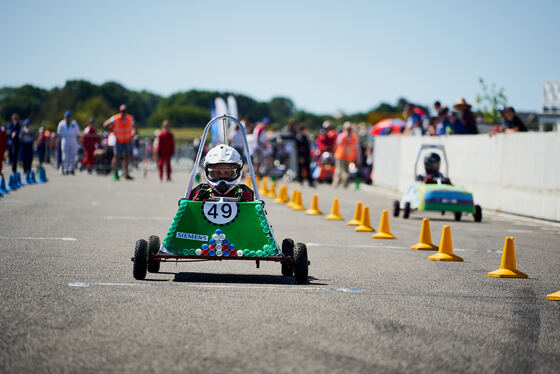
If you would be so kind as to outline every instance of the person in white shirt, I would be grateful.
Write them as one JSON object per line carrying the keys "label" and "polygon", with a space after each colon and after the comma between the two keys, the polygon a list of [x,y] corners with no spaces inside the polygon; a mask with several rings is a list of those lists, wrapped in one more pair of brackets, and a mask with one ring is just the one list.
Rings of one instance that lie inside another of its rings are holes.
{"label": "person in white shirt", "polygon": [[79,144],[78,139],[80,135],[80,129],[78,123],[74,120],[71,119],[71,111],[66,111],[64,119],[59,122],[58,126],[57,133],[61,142],[62,164],[62,174],[74,174],[74,172]]}

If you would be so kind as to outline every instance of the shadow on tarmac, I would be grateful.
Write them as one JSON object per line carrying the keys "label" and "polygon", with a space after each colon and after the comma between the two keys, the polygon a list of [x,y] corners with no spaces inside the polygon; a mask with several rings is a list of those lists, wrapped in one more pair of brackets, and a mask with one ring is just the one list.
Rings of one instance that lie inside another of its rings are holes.
{"label": "shadow on tarmac", "polygon": [[[212,283],[228,283],[251,284],[277,284],[290,285],[295,284],[294,278],[278,275],[231,274],[196,273],[188,272],[175,273],[174,282]],[[309,285],[328,285],[328,284],[316,282],[316,278],[309,276]]]}

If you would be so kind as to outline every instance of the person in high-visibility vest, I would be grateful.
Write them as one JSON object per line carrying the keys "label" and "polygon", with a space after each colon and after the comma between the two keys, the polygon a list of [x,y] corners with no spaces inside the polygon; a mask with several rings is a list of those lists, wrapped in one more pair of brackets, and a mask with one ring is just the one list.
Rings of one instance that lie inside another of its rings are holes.
{"label": "person in high-visibility vest", "polygon": [[343,126],[343,131],[338,136],[336,141],[334,159],[335,157],[335,168],[334,179],[335,187],[343,183],[345,188],[348,184],[349,170],[350,163],[354,163],[357,165],[359,162],[359,152],[360,148],[358,135],[353,133],[351,122],[345,122]]}
{"label": "person in high-visibility vest", "polygon": [[104,122],[103,127],[108,130],[112,130],[117,140],[115,147],[113,159],[114,180],[119,180],[118,167],[119,158],[123,157],[123,162],[125,174],[125,178],[130,180],[133,179],[129,174],[129,159],[132,154],[132,149],[131,140],[135,133],[135,126],[134,117],[127,113],[127,109],[126,105],[122,104],[119,109],[119,113],[115,114]]}

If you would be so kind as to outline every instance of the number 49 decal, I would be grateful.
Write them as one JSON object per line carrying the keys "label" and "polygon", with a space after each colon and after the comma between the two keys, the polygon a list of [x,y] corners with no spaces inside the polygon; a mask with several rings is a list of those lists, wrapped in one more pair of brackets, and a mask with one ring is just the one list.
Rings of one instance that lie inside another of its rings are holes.
{"label": "number 49 decal", "polygon": [[203,205],[203,214],[207,220],[214,224],[221,225],[227,224],[231,222],[236,218],[238,211],[237,204],[234,202],[205,202]]}

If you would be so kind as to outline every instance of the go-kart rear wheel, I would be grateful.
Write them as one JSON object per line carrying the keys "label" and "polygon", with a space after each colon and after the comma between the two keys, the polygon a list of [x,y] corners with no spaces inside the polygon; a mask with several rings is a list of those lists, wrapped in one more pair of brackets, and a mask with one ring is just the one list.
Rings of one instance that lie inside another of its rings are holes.
{"label": "go-kart rear wheel", "polygon": [[309,265],[306,246],[302,243],[296,243],[294,250],[294,258],[295,264],[294,266],[295,280],[297,284],[306,284],[308,281],[308,267]]}
{"label": "go-kart rear wheel", "polygon": [[136,242],[133,261],[133,275],[135,279],[141,280],[145,278],[147,273],[148,251],[148,244],[145,239],[140,239]]}
{"label": "go-kart rear wheel", "polygon": [[[153,235],[149,237],[148,242],[148,255],[154,255],[158,253],[160,246],[160,240],[158,236],[154,235]],[[155,273],[159,272],[161,260],[156,260],[150,261],[148,256],[148,258],[147,271],[151,273]]]}
{"label": "go-kart rear wheel", "polygon": [[481,222],[482,218],[482,210],[480,206],[481,205],[475,205],[474,218],[475,222]]}
{"label": "go-kart rear wheel", "polygon": [[[294,250],[294,242],[291,238],[287,238],[282,241],[282,253],[286,256],[293,258]],[[282,275],[287,276],[293,276],[294,272],[294,266],[290,264],[286,264],[282,263],[281,266],[281,271]]]}
{"label": "go-kart rear wheel", "polygon": [[410,215],[410,210],[411,210],[410,206],[410,202],[406,202],[403,211],[403,218],[408,219]]}
{"label": "go-kart rear wheel", "polygon": [[397,200],[396,199],[393,203],[393,215],[394,217],[398,217],[400,212],[400,202]]}
{"label": "go-kart rear wheel", "polygon": [[454,212],[454,215],[455,221],[460,221],[462,216],[462,212]]}

